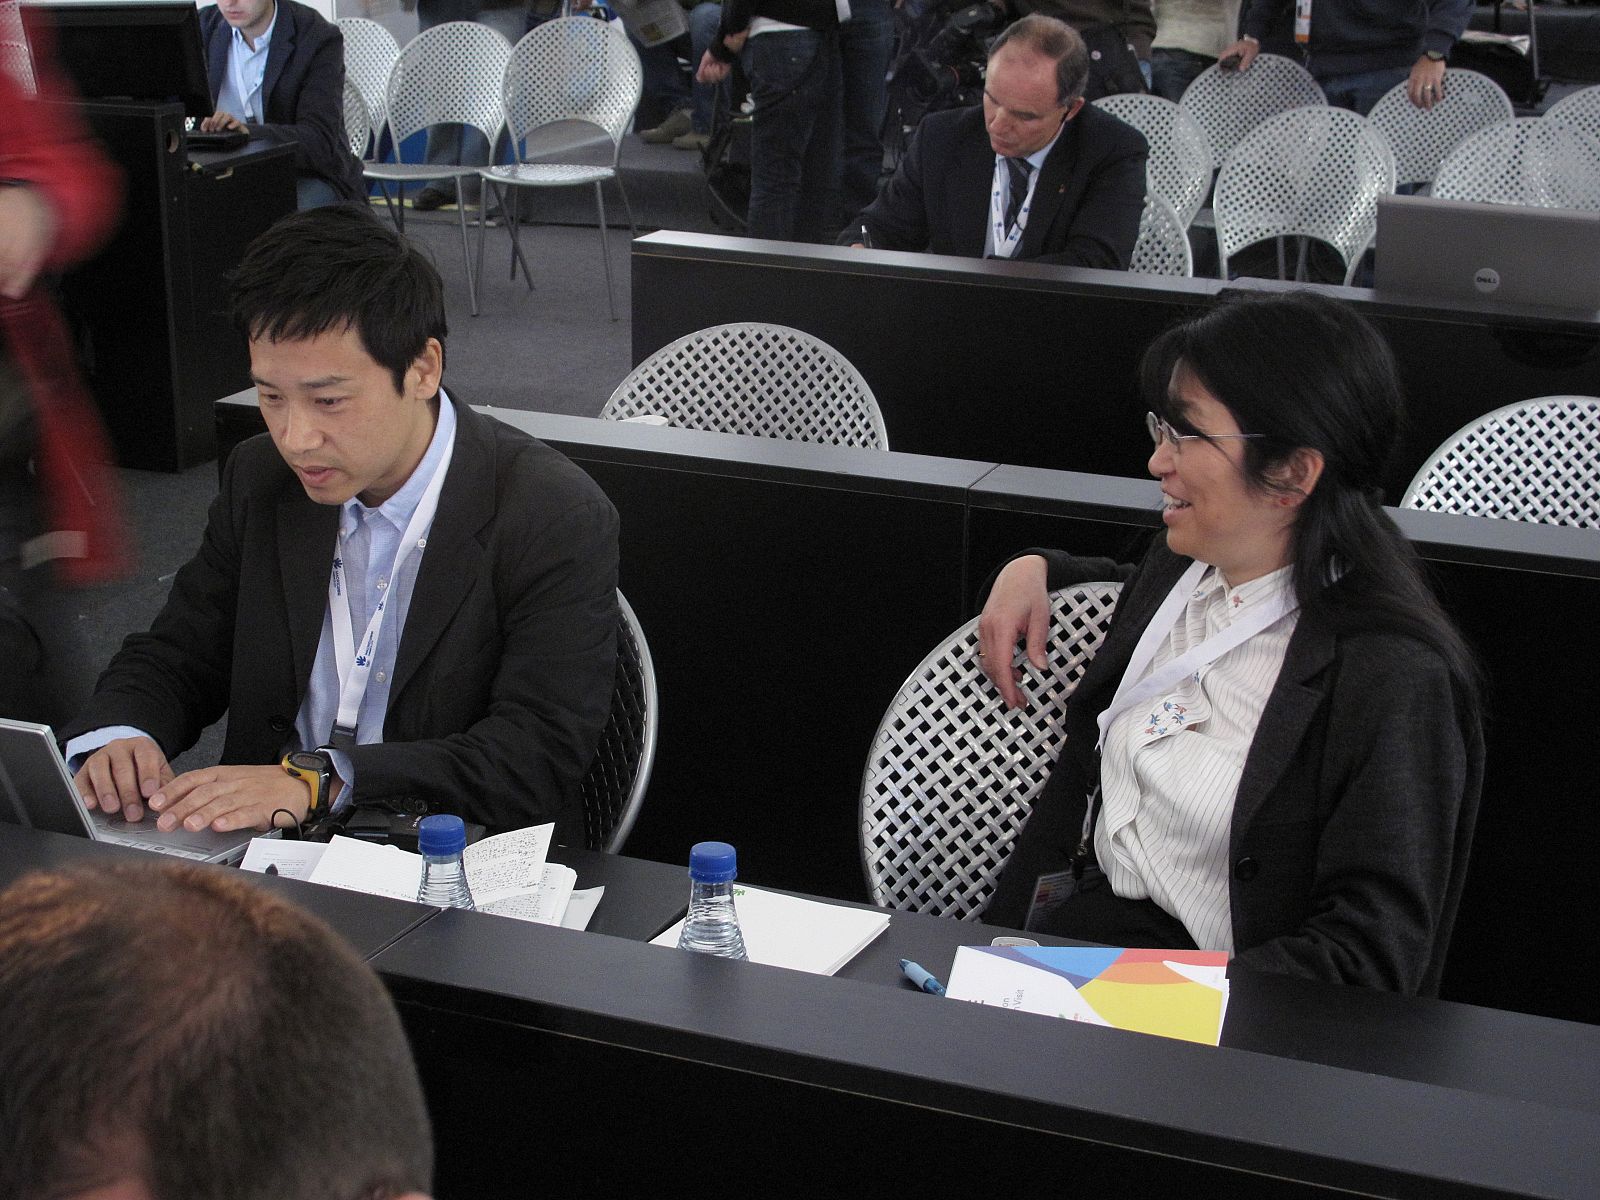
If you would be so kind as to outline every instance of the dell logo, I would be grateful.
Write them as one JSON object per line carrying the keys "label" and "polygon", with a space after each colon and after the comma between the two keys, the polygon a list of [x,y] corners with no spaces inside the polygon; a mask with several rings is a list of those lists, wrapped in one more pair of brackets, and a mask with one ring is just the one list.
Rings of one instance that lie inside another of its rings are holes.
{"label": "dell logo", "polygon": [[1501,281],[1499,273],[1491,267],[1484,267],[1477,270],[1474,275],[1474,285],[1479,292],[1486,293],[1494,292],[1499,288]]}

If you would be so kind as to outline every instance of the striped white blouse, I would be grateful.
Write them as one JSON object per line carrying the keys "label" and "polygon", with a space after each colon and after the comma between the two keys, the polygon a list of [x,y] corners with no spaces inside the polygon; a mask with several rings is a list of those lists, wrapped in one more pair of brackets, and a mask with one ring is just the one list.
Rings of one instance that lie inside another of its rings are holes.
{"label": "striped white blouse", "polygon": [[[1233,952],[1229,894],[1229,838],[1233,808],[1245,760],[1263,710],[1279,674],[1298,615],[1297,608],[1146,705],[1125,710],[1111,721],[1104,744],[1101,769],[1103,805],[1093,836],[1097,858],[1117,896],[1151,900],[1181,920],[1200,948]],[[1231,589],[1215,567],[1208,569],[1150,665],[1152,672],[1224,628],[1241,613],[1292,586],[1290,566]]]}

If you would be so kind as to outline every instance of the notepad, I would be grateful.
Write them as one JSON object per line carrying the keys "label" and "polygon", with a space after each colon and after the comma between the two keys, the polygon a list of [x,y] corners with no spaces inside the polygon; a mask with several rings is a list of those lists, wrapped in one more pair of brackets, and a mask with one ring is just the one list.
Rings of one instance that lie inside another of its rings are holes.
{"label": "notepad", "polygon": [[[848,907],[735,884],[734,899],[749,961],[811,973],[832,976],[883,932],[889,924],[889,914],[877,910]],[[683,925],[681,920],[652,940],[652,944],[676,947]]]}
{"label": "notepad", "polygon": [[1222,952],[1080,946],[1066,947],[1012,947],[966,946],[958,948],[947,990],[948,998],[1213,1045],[1218,1045],[1228,999],[1227,954]]}

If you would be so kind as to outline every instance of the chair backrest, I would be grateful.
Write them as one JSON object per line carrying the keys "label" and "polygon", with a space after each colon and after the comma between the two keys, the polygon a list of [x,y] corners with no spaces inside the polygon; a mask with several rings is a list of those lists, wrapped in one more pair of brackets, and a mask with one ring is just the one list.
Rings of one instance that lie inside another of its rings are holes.
{"label": "chair backrest", "polygon": [[1370,241],[1375,230],[1377,196],[1394,192],[1394,160],[1385,138],[1369,121],[1348,110],[1323,105],[1292,110],[1267,119],[1240,141],[1219,172],[1213,203],[1224,279],[1229,258],[1243,247],[1274,236],[1295,235],[1315,237],[1335,247],[1348,267]]}
{"label": "chair backrest", "polygon": [[1434,180],[1433,195],[1439,198],[1473,202],[1591,210],[1600,209],[1600,144],[1570,124],[1534,118],[1518,118],[1486,127],[1462,142],[1442,162]]}
{"label": "chair backrest", "polygon": [[1029,707],[1009,712],[978,666],[976,618],[963,625],[931,652],[906,680],[878,727],[863,778],[860,807],[862,861],[871,898],[878,906],[976,920],[981,914],[1061,747],[1063,707],[1108,629],[1121,584],[1090,583],[1052,593],[1053,615],[1044,673],[1025,668]]}
{"label": "chair backrest", "polygon": [[598,415],[613,420],[655,415],[678,427],[874,449],[888,449],[887,431],[874,395],[863,377],[838,351],[810,334],[778,324],[738,323],[710,327],[682,337],[651,355],[621,382]]}
{"label": "chair backrest", "polygon": [[1146,137],[1150,150],[1147,166],[1147,187],[1150,192],[1163,198],[1169,203],[1184,228],[1190,224],[1200,208],[1210,187],[1213,168],[1207,136],[1195,118],[1175,103],[1155,95],[1135,93],[1117,93],[1093,101],[1096,105],[1136,128]]}
{"label": "chair backrest", "polygon": [[1147,193],[1138,236],[1129,268],[1130,272],[1168,276],[1189,277],[1194,273],[1192,251],[1185,227],[1166,199],[1154,193]]}
{"label": "chair backrest", "polygon": [[1463,428],[1443,443],[1413,480],[1402,499],[1402,507],[1584,528],[1600,528],[1600,398],[1580,396],[1549,396],[1521,402],[1491,412]]}
{"label": "chair backrest", "polygon": [[1219,65],[1209,67],[1193,80],[1180,99],[1180,106],[1195,119],[1206,132],[1213,162],[1220,166],[1237,144],[1252,130],[1267,118],[1294,108],[1326,104],[1326,96],[1311,75],[1297,63],[1280,55],[1260,54],[1248,71],[1223,71]]}
{"label": "chair backrest", "polygon": [[603,129],[618,148],[641,98],[642,68],[638,54],[626,35],[606,22],[586,16],[574,16],[543,22],[522,38],[513,49],[503,75],[502,104],[512,142],[519,144],[534,130],[559,120],[580,120]]}
{"label": "chair backrest", "polygon": [[1378,100],[1368,117],[1387,136],[1395,157],[1397,182],[1403,184],[1432,183],[1444,158],[1461,142],[1483,128],[1514,117],[1510,100],[1498,84],[1481,73],[1451,68],[1444,73],[1444,97],[1430,109],[1420,108],[1410,101],[1406,83],[1400,83]]}
{"label": "chair backrest", "polygon": [[10,76],[24,95],[33,95],[36,90],[29,48],[25,42],[20,40],[0,39],[0,71]]}
{"label": "chair backrest", "polygon": [[594,758],[581,784],[587,847],[612,853],[620,851],[640,811],[653,766],[659,720],[659,704],[655,671],[646,639],[634,611],[619,590],[617,597],[619,616],[616,669],[611,710]]}
{"label": "chair backrest", "polygon": [[484,25],[468,21],[447,22],[422,31],[402,48],[390,71],[385,93],[387,123],[398,159],[401,144],[414,134],[439,123],[458,123],[479,129],[492,146],[503,123],[500,88],[511,47],[503,36]]}
{"label": "chair backrest", "polygon": [[1593,139],[1600,140],[1600,84],[1577,90],[1551,105],[1541,117],[1544,121],[1572,126]]}
{"label": "chair backrest", "polygon": [[355,83],[366,107],[367,117],[374,141],[379,137],[386,121],[386,91],[390,72],[400,52],[400,46],[389,30],[377,22],[366,18],[349,17],[338,19],[337,24],[343,38],[346,79]]}
{"label": "chair backrest", "polygon": [[365,103],[359,89],[347,74],[344,85],[343,110],[344,129],[351,154],[358,158],[363,158],[372,139],[372,128]]}

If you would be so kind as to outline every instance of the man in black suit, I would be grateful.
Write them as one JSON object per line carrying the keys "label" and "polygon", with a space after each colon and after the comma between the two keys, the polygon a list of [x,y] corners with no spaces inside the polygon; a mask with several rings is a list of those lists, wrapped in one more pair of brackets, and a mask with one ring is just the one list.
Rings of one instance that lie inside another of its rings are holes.
{"label": "man in black suit", "polygon": [[[401,812],[448,811],[497,830],[556,820],[558,838],[582,839],[580,784],[609,711],[615,661],[617,516],[593,481],[554,450],[466,407],[441,389],[445,327],[440,276],[421,254],[363,208],[336,206],[287,216],[253,244],[234,276],[234,315],[249,336],[252,369],[268,434],[241,444],[229,461],[198,552],[182,569],[149,632],[131,635],[101,678],[85,711],[62,732],[84,798],[134,821],[153,809],[161,826],[227,830],[299,823],[353,803]],[[174,775],[167,762],[227,711],[223,765]]]}
{"label": "man in black suit", "polygon": [[207,132],[234,129],[271,133],[296,144],[298,206],[302,209],[361,197],[361,166],[350,152],[343,121],[344,60],[341,31],[314,10],[293,0],[221,0],[200,13],[210,87],[218,109],[199,126]]}
{"label": "man in black suit", "polygon": [[924,119],[890,183],[843,236],[857,245],[975,257],[1002,257],[1108,269],[1127,269],[1136,242],[1145,192],[1146,141],[1138,131],[1082,100],[1089,62],[1081,37],[1064,23],[1035,13],[1011,25],[996,41],[989,55],[983,106],[934,113]]}

